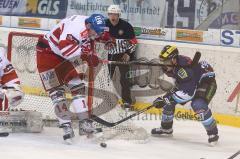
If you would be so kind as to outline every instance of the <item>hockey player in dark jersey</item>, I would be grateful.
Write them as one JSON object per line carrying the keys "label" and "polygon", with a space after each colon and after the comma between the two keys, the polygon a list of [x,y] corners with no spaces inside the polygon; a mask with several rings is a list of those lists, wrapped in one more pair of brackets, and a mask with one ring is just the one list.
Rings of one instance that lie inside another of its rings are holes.
{"label": "hockey player in dark jersey", "polygon": [[209,143],[214,144],[219,140],[217,125],[216,124],[216,120],[213,118],[212,113],[208,106],[216,91],[217,87],[215,76],[213,69],[210,64],[205,61],[201,61],[193,65],[192,61],[189,57],[183,56],[178,54],[178,49],[174,46],[167,45],[162,50],[159,57],[161,62],[162,62],[166,65],[172,65],[172,67],[167,66],[163,68],[164,72],[166,75],[175,79],[175,86],[172,90],[168,92],[163,96],[156,99],[152,104],[157,108],[163,108],[161,127],[152,129],[152,135],[155,136],[165,134],[173,134],[173,128],[172,130],[174,114],[176,104],[184,104],[187,102],[191,101],[191,106],[198,120],[200,120],[205,128],[208,136],[209,136],[208,141]]}
{"label": "hockey player in dark jersey", "polygon": [[[108,13],[109,19],[106,20],[106,26],[109,27],[109,31],[110,35],[114,40],[114,45],[111,46],[108,50],[108,60],[114,61],[118,61],[127,62],[133,60],[137,43],[133,28],[129,23],[125,21],[120,18],[121,12],[121,8],[120,10],[119,5],[110,5],[108,9]],[[132,104],[131,94],[130,87],[131,87],[129,79],[127,79],[127,74],[129,71],[129,66],[117,66],[119,67],[120,75],[120,82],[122,89],[121,91],[123,103],[123,107],[126,108],[130,108]],[[111,64],[113,65],[109,65],[110,78],[111,76],[111,79],[113,75],[116,67],[116,65]]]}

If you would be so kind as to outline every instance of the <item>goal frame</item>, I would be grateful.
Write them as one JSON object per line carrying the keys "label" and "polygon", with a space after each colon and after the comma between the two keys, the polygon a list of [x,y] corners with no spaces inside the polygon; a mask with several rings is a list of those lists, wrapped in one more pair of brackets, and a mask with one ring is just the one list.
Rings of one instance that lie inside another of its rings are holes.
{"label": "goal frame", "polygon": [[[12,51],[12,40],[14,36],[20,36],[33,37],[37,38],[44,37],[44,35],[42,34],[32,33],[20,32],[16,32],[12,31],[14,32],[10,32],[8,36],[8,45],[7,54],[7,58],[11,63]],[[88,90],[87,92],[88,92],[87,102],[88,110],[90,110],[89,113],[90,116],[91,112],[91,111],[93,107],[92,105],[93,103],[93,97],[94,81],[93,83],[94,79],[94,68],[90,66],[89,66],[88,87],[87,86]],[[94,44],[91,44],[92,50],[94,50]],[[47,92],[46,89],[45,91]]]}

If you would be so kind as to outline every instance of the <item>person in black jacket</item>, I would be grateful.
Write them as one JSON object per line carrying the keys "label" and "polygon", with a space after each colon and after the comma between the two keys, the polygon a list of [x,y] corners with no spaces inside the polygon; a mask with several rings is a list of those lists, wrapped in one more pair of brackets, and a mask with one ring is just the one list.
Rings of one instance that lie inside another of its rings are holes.
{"label": "person in black jacket", "polygon": [[[108,49],[108,60],[113,61],[119,61],[126,62],[130,61],[134,59],[135,50],[137,45],[137,39],[136,39],[133,27],[129,23],[125,21],[120,18],[121,12],[121,8],[120,10],[119,5],[110,5],[108,9],[108,17],[109,17],[106,21],[106,26],[109,27],[109,31],[110,35],[114,40],[114,45]],[[132,104],[131,93],[130,89],[131,85],[127,75],[130,69],[128,65],[124,65],[126,66],[118,66],[120,71],[120,83],[122,88],[121,95],[122,93],[123,107],[126,108],[131,108]],[[113,75],[116,67],[116,65],[111,64],[109,67],[110,77],[112,78]]]}

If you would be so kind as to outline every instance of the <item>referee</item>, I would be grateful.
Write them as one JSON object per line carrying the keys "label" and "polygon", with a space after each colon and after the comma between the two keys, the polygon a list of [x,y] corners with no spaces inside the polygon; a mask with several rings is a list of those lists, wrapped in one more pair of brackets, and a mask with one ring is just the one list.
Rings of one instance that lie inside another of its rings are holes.
{"label": "referee", "polygon": [[[120,18],[121,12],[119,5],[110,5],[108,9],[108,18],[106,21],[106,26],[109,27],[109,31],[110,35],[115,41],[115,45],[111,47],[108,51],[108,60],[113,61],[118,61],[127,62],[133,60],[135,56],[135,51],[137,44],[137,40],[132,25],[125,21]],[[121,91],[123,104],[122,106],[127,109],[131,108],[132,106],[131,91],[130,89],[131,85],[127,75],[130,69],[131,68],[127,65],[123,66],[117,66],[119,67],[120,75],[120,82],[122,89]],[[110,65],[109,66],[109,70],[111,79],[112,79],[116,66],[117,65],[112,64]]]}

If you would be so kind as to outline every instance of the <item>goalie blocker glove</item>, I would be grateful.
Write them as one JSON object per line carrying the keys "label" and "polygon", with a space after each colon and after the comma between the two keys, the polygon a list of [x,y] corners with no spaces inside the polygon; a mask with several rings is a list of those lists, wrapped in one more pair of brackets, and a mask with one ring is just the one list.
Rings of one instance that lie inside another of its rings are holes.
{"label": "goalie blocker glove", "polygon": [[19,84],[12,84],[11,87],[4,87],[3,86],[2,91],[6,96],[8,100],[10,106],[15,107],[21,103],[23,101],[24,95],[23,91],[21,89]]}

